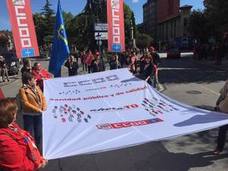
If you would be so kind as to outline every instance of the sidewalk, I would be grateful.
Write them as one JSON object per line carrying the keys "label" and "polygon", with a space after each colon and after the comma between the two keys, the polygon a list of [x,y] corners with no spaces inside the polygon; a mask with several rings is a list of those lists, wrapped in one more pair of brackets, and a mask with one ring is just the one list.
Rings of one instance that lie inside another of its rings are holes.
{"label": "sidewalk", "polygon": [[8,81],[4,82],[1,80],[0,83],[0,87],[3,87],[10,84],[14,82],[20,78],[20,75],[12,75],[14,76],[9,76],[9,83]]}

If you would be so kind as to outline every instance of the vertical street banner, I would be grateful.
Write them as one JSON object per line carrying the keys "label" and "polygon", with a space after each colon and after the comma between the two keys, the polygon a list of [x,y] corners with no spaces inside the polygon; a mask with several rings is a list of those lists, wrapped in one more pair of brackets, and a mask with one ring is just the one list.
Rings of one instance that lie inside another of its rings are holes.
{"label": "vertical street banner", "polygon": [[36,35],[34,25],[32,13],[31,8],[30,0],[6,0],[9,13],[10,19],[13,35],[16,52],[18,58],[23,58],[30,57],[39,56],[39,52]]}
{"label": "vertical street banner", "polygon": [[108,51],[111,52],[121,52],[125,51],[125,38],[124,19],[124,13],[123,4],[123,0],[107,0],[107,11],[108,29]]}

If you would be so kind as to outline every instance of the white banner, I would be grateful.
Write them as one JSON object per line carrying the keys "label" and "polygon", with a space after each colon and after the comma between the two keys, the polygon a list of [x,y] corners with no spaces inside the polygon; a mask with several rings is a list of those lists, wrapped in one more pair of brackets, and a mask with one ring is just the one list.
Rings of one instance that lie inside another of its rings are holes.
{"label": "white banner", "polygon": [[161,140],[202,131],[228,124],[228,115],[203,110],[185,105],[168,98],[155,90],[145,82],[136,78],[126,69],[120,69],[99,73],[63,78],[58,78],[45,81],[45,94],[48,104],[48,109],[43,115],[43,154],[46,159],[53,159],[82,154],[95,153],[128,147],[153,141]]}

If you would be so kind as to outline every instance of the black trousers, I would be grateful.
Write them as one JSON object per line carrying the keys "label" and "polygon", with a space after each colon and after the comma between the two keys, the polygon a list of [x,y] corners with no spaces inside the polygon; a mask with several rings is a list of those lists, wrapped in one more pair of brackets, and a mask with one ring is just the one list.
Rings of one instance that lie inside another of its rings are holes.
{"label": "black trousers", "polygon": [[217,140],[217,150],[222,151],[223,151],[225,145],[226,139],[226,134],[228,129],[228,125],[225,125],[221,127],[220,126]]}

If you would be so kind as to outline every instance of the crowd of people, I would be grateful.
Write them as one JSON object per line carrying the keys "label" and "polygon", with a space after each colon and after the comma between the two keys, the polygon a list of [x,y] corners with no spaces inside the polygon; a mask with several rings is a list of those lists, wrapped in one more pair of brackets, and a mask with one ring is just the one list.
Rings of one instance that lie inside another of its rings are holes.
{"label": "crowd of people", "polygon": [[156,87],[158,83],[158,68],[161,62],[159,54],[156,52],[155,48],[151,46],[151,47],[147,49],[142,53],[144,54],[138,54],[138,53],[134,51],[130,51],[130,50],[126,52],[118,54],[117,53],[109,54],[104,60],[104,57],[97,51],[94,52],[94,53],[90,50],[80,52],[76,55],[70,55],[70,56],[64,65],[68,68],[68,72],[69,76],[77,75],[79,72],[78,73],[79,67],[79,61],[80,61],[82,68],[83,71],[90,73],[92,73],[104,71],[107,69],[113,70],[114,69],[124,68],[128,68],[130,72],[134,73],[133,74],[141,79],[145,80],[154,87]]}
{"label": "crowd of people", "polygon": [[[47,109],[47,105],[43,92],[43,82],[44,80],[53,78],[53,75],[43,68],[40,63],[34,63],[33,67],[29,58],[23,61],[23,67],[21,68],[22,78],[22,86],[19,90],[18,95],[14,98],[6,98],[0,100],[0,170],[25,171],[33,171],[43,167],[47,164],[47,160],[44,159],[40,153],[42,150],[42,113]],[[137,77],[146,81],[153,86],[156,87],[158,82],[158,69],[161,62],[159,56],[154,47],[149,47],[141,56],[133,51],[120,54],[112,54],[109,60],[105,61],[99,52],[92,53],[90,50],[81,52],[77,57],[70,55],[65,64],[68,69],[69,75],[70,76],[78,75],[79,63],[80,58],[82,70],[83,70],[89,73],[93,73],[103,71],[108,67],[111,70],[125,67]],[[221,94],[216,104],[216,110],[221,112],[228,113],[228,81],[226,83],[220,92]],[[216,149],[214,150],[214,154],[220,154],[223,150],[226,139],[226,133],[228,129],[228,124],[219,129]],[[19,127],[16,123],[16,116],[18,112],[23,116],[24,130]]]}

